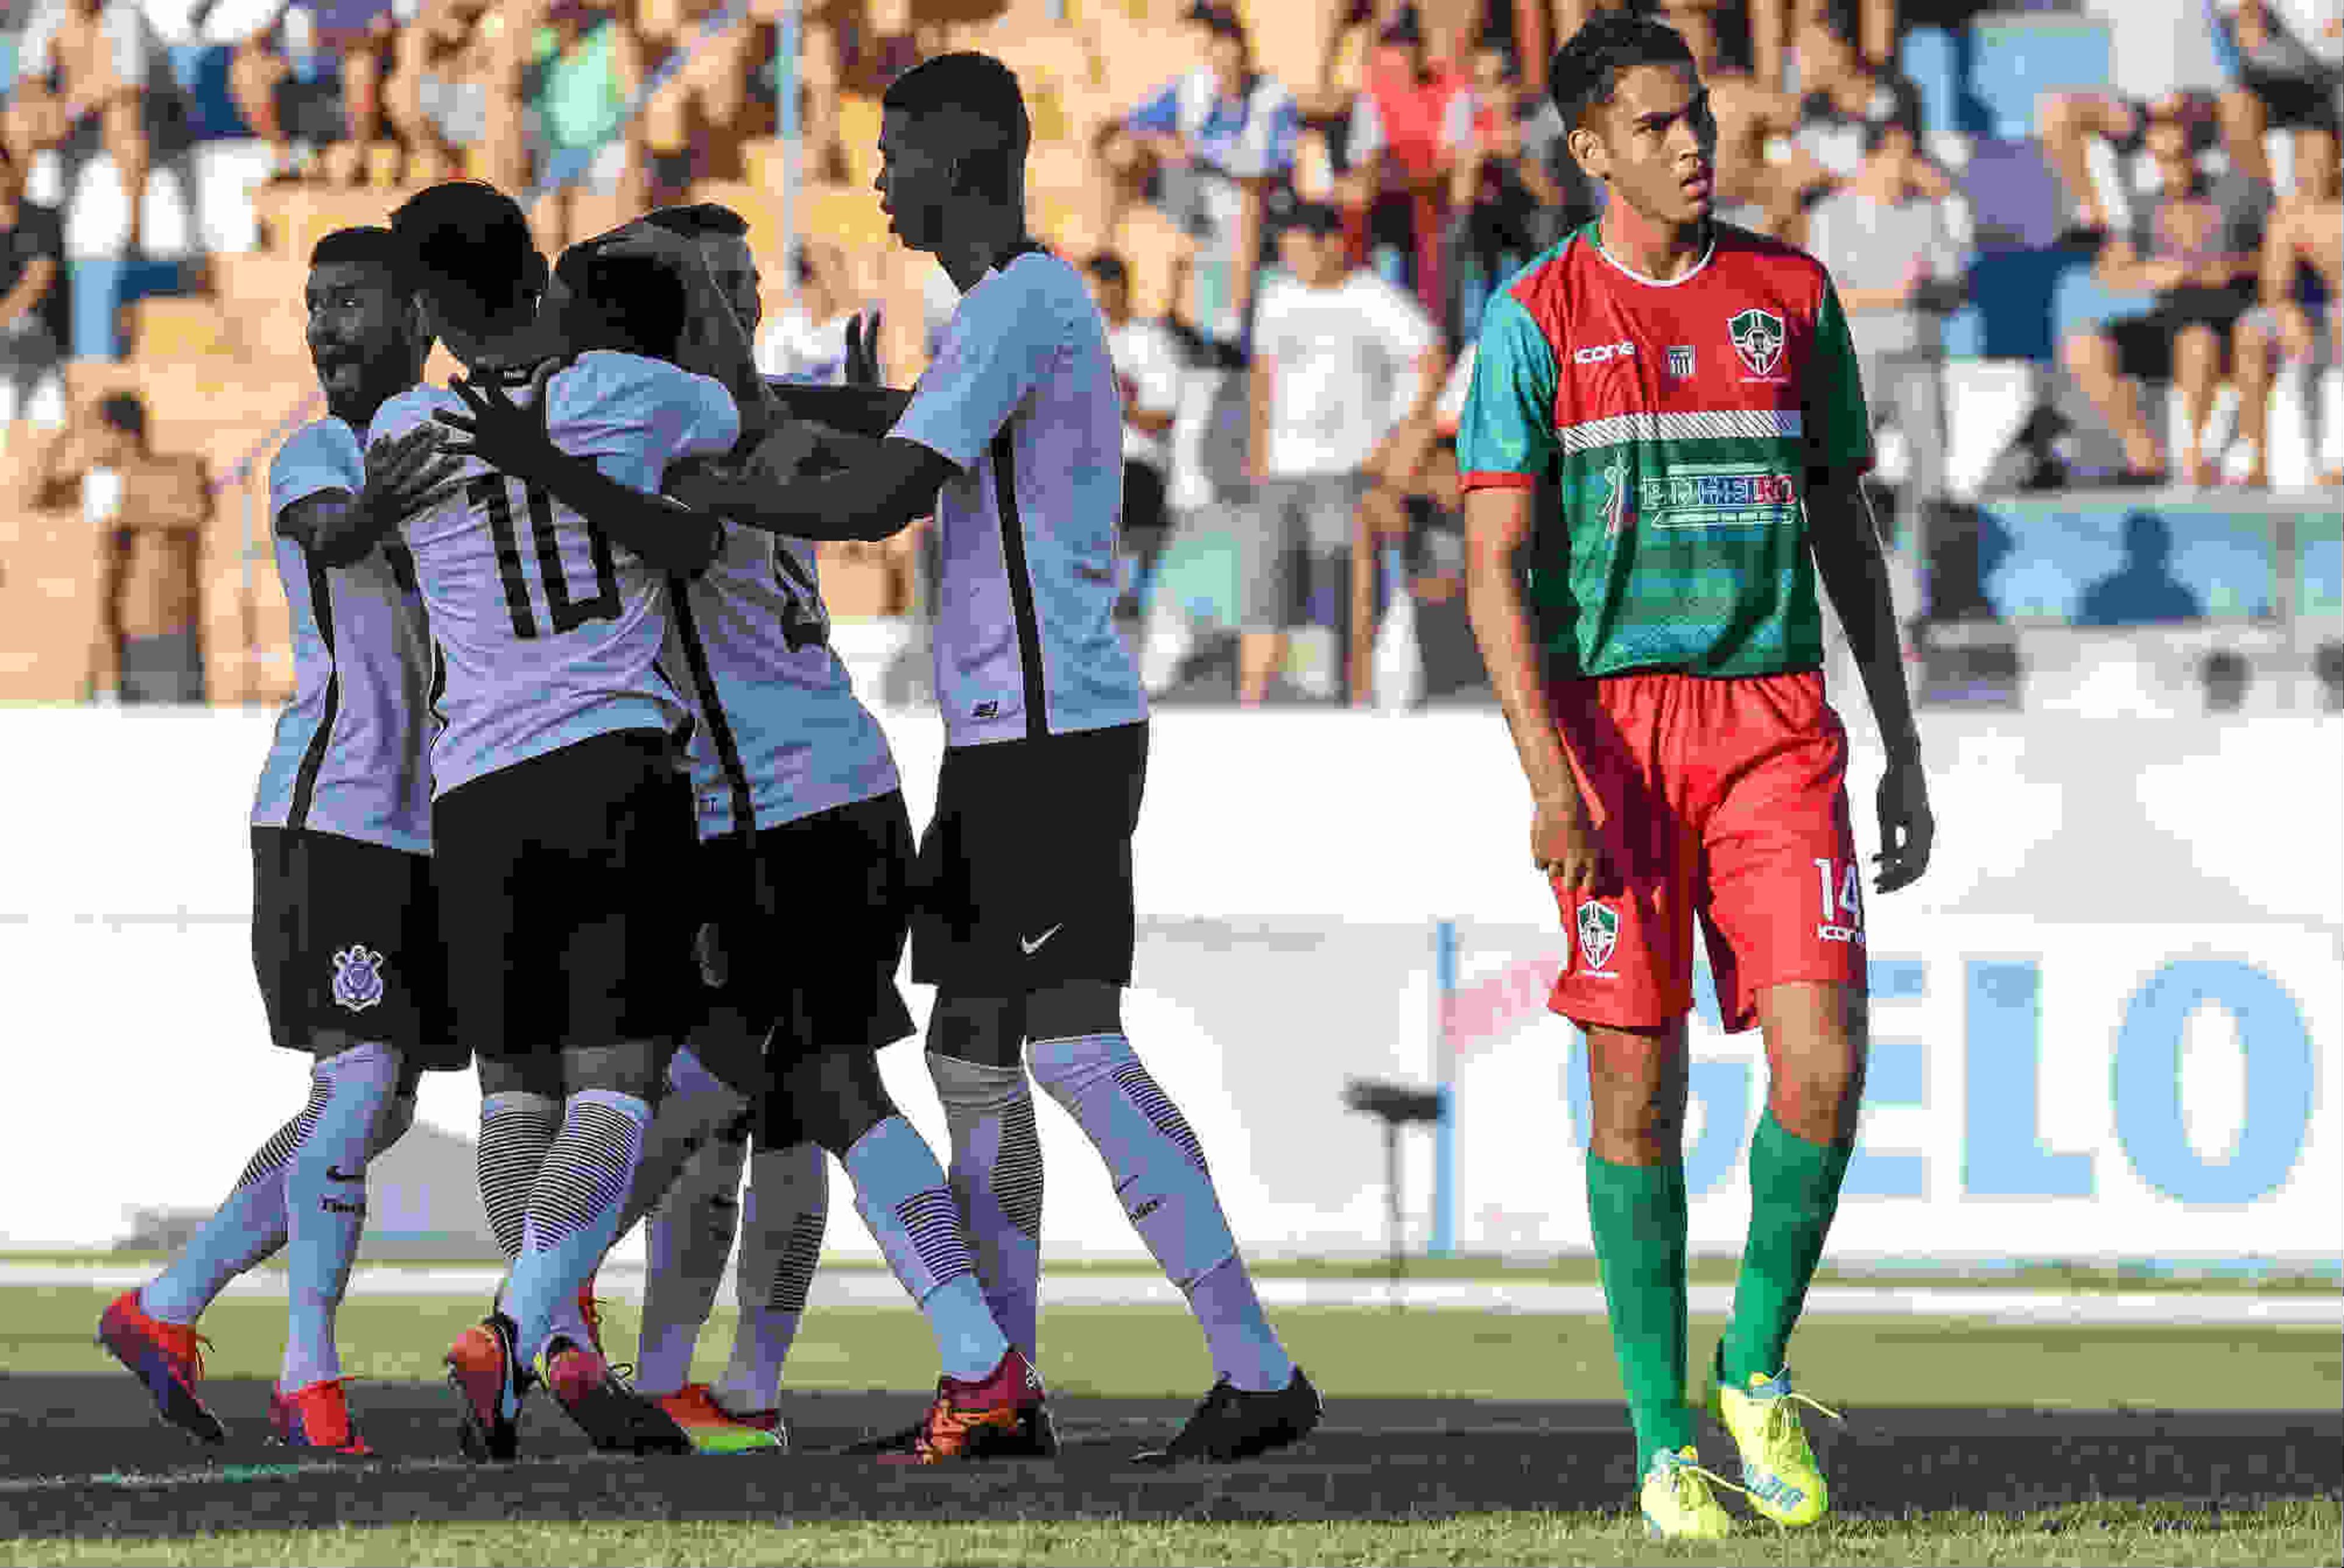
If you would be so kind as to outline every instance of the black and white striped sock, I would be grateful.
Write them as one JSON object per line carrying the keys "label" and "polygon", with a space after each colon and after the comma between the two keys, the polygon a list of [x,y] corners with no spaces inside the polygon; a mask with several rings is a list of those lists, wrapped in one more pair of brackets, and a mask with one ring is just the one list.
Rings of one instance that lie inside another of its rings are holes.
{"label": "black and white striped sock", "polygon": [[1032,1361],[1036,1355],[1041,1219],[1044,1195],[1043,1165],[1030,1087],[1023,1066],[999,1067],[933,1053],[926,1055],[929,1070],[944,1108],[951,1140],[950,1183],[963,1217],[988,1306],[1008,1339]]}
{"label": "black and white striped sock", "polygon": [[820,1258],[827,1219],[829,1164],[822,1149],[809,1141],[778,1150],[759,1148],[752,1159],[737,1274],[740,1313],[731,1356],[718,1388],[733,1409],[774,1409],[787,1355],[803,1316],[813,1277]]}
{"label": "black and white striped sock", "polygon": [[520,1256],[530,1196],[561,1125],[563,1111],[560,1101],[532,1093],[510,1090],[483,1098],[476,1166],[481,1201],[494,1236],[510,1262]]}

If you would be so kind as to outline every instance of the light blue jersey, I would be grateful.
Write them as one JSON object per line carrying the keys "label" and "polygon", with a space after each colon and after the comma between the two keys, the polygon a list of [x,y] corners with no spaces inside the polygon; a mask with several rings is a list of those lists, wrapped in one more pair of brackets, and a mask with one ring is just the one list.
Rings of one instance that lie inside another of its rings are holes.
{"label": "light blue jersey", "polygon": [[[431,751],[436,793],[605,733],[680,730],[690,722],[688,703],[658,667],[669,620],[664,576],[554,499],[470,459],[434,501],[402,524],[447,674],[439,706],[445,725]],[[597,350],[581,356],[546,384],[548,430],[561,451],[593,460],[604,476],[648,492],[657,492],[668,464],[679,459],[729,450],[739,434],[738,410],[722,384],[648,358]],[[424,386],[384,404],[369,430],[369,446],[429,422],[435,410],[463,410],[454,392]],[[512,389],[516,401],[530,401],[526,384]]]}
{"label": "light blue jersey", "polygon": [[[349,567],[329,569],[310,559],[298,543],[276,534],[274,555],[291,617],[296,692],[278,721],[250,818],[255,826],[317,830],[415,854],[430,850],[429,699],[435,663],[412,561],[403,545],[392,538]],[[330,417],[306,425],[282,446],[270,470],[269,506],[272,523],[287,508],[326,491],[359,492],[365,479],[358,434],[341,419]]]}
{"label": "light blue jersey", "polygon": [[938,352],[891,434],[935,450],[959,470],[941,490],[937,515],[944,565],[935,648],[936,686],[952,746],[1106,728],[1145,720],[1147,704],[1135,663],[1112,615],[1117,596],[1116,537],[1121,500],[1123,427],[1120,396],[1104,321],[1076,271],[1058,258],[1033,248],[992,268],[957,304]]}
{"label": "light blue jersey", "polygon": [[894,791],[900,782],[884,731],[853,690],[847,671],[828,644],[829,618],[820,596],[813,545],[726,522],[719,554],[673,603],[665,667],[692,699],[697,719],[688,754],[701,838],[710,839],[736,829],[745,811],[760,831]]}

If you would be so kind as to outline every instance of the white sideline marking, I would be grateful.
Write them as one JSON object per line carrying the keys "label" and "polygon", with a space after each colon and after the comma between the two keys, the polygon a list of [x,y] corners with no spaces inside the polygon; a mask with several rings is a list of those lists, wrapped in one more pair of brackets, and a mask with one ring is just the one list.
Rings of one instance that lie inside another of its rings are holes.
{"label": "white sideline marking", "polygon": [[[1828,1285],[1811,1290],[1805,1310],[1812,1315],[1926,1318],[2027,1324],[2344,1328],[2344,1292],[2118,1291],[2073,1293],[1987,1288],[1916,1288]],[[1601,1316],[1605,1309],[1600,1286],[1465,1280],[1406,1280],[1397,1286],[1377,1280],[1271,1277],[1256,1281],[1265,1304],[1274,1307],[1388,1307],[1550,1315]],[[399,1269],[376,1266],[354,1270],[349,1287],[350,1296],[399,1297],[475,1296],[486,1301],[502,1276],[490,1268]],[[1161,1276],[1046,1272],[1041,1287],[1046,1306],[1177,1306],[1181,1293]],[[0,1289],[126,1289],[144,1283],[156,1273],[151,1268],[106,1265],[0,1264]],[[875,1270],[833,1270],[816,1275],[809,1306],[903,1306],[904,1294],[890,1274]],[[613,1262],[599,1272],[597,1290],[605,1296],[640,1304],[645,1285],[642,1266]],[[1703,1284],[1689,1290],[1689,1309],[1695,1317],[1729,1316],[1733,1288]],[[227,1293],[284,1298],[287,1276],[280,1270],[257,1270],[230,1283]]]}

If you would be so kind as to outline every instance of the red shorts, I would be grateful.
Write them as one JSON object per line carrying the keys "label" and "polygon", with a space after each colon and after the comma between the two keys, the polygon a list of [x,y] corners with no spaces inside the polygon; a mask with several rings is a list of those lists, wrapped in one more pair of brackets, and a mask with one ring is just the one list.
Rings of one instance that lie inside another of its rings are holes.
{"label": "red shorts", "polygon": [[1700,915],[1724,1027],[1733,1032],[1754,1027],[1759,992],[1790,981],[1866,984],[1861,880],[1844,783],[1848,745],[1842,722],[1826,701],[1820,672],[1727,679],[1655,672],[1576,682],[1555,693],[1552,713],[1622,895],[1591,899],[1556,893],[1570,946],[1549,1007],[1581,1024],[1652,1029],[1692,1010],[1693,917]]}

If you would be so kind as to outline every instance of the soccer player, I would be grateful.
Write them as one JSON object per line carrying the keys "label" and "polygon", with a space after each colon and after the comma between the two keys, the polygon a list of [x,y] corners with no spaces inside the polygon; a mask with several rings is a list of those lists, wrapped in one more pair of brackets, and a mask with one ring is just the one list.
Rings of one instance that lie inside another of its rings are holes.
{"label": "soccer player", "polygon": [[[672,1065],[655,1133],[682,1128],[687,1139],[755,1106],[762,1146],[750,1199],[762,1225],[770,1176],[778,1208],[795,1210],[783,1248],[763,1249],[768,1340],[752,1350],[752,1392],[769,1408],[819,1248],[825,1206],[820,1149],[838,1156],[854,1185],[857,1209],[935,1333],[945,1387],[907,1456],[925,1462],[1056,1452],[1038,1379],[996,1323],[977,1279],[946,1174],[884,1087],[874,1053],[914,1030],[894,980],[909,923],[913,834],[887,742],[831,649],[811,544],[728,524],[717,559],[693,580],[674,582],[668,662],[702,720],[691,752],[702,842],[696,865],[707,1016]],[[722,1267],[714,1226],[686,1212],[654,1215],[640,1389],[655,1394],[704,1448],[744,1448],[743,1421],[684,1377],[708,1300],[671,1290],[680,1240]],[[734,313],[753,298],[753,260],[745,290],[710,287],[743,271],[745,225],[702,212],[663,214],[606,245],[611,255],[641,239],[711,290],[695,311]],[[507,400],[485,387],[465,391],[472,413],[445,421],[475,431],[479,450],[564,499],[581,467],[549,446]],[[654,1202],[668,1182],[647,1153],[631,1214]],[[716,339],[743,355],[755,320],[753,314]],[[689,1320],[672,1314],[672,1294],[699,1310]],[[688,1202],[706,1189],[694,1181],[678,1191]]]}
{"label": "soccer player", "polygon": [[[939,988],[927,1037],[928,1062],[952,1128],[952,1178],[996,1320],[1030,1360],[1035,1343],[1042,1183],[1026,1068],[1094,1141],[1139,1235],[1191,1301],[1219,1374],[1194,1417],[1154,1459],[1238,1459],[1298,1440],[1318,1422],[1319,1399],[1266,1319],[1190,1128],[1131,1048],[1119,1011],[1135,946],[1131,846],[1145,777],[1147,703],[1114,615],[1122,415],[1105,327],[1078,271],[1026,238],[1023,196],[1030,124],[1015,76],[995,58],[963,52],[928,60],[894,81],[884,97],[878,188],[894,231],[909,248],[936,255],[963,293],[939,351],[891,435],[830,477],[685,475],[672,492],[702,509],[789,537],[882,539],[934,510],[945,555],[935,676],[948,731],[936,812],[920,847],[922,897],[913,926],[914,978]],[[960,1396],[949,1380],[930,1425]]]}
{"label": "soccer player", "polygon": [[[704,567],[715,548],[714,528],[674,507],[648,528],[616,508],[586,516],[524,481],[469,458],[428,508],[369,526],[403,529],[447,672],[432,760],[442,907],[458,1017],[481,1062],[481,1199],[514,1263],[498,1310],[459,1339],[447,1357],[471,1457],[511,1458],[520,1402],[541,1357],[558,1401],[601,1448],[689,1452],[685,1434],[611,1371],[575,1302],[611,1240],[635,1168],[659,1072],[680,1031],[690,975],[675,879],[690,845],[690,804],[675,753],[692,710],[656,665],[669,627],[665,574]],[[640,265],[605,283],[628,307],[583,353],[538,316],[549,272],[517,202],[487,186],[458,180],[426,188],[399,208],[390,226],[419,264],[426,319],[473,379],[516,384],[553,442],[590,461],[604,491],[640,499],[676,460],[730,450],[740,421],[729,392],[666,362],[684,326],[683,291],[660,268]],[[437,425],[434,411],[464,407],[454,392],[425,386],[386,403],[369,429],[369,446]]]}
{"label": "soccer player", "polygon": [[370,1452],[349,1414],[334,1325],[366,1214],[366,1166],[410,1125],[419,1074],[470,1066],[450,1016],[431,871],[427,708],[433,663],[411,561],[395,540],[331,568],[307,548],[321,520],[356,506],[404,507],[444,475],[423,442],[405,442],[369,474],[359,437],[384,401],[417,383],[431,342],[400,250],[388,229],[358,227],[327,234],[314,248],[307,285],[308,343],[330,412],[291,436],[273,461],[269,483],[277,563],[292,617],[297,692],[279,719],[252,810],[255,965],[274,1043],[314,1057],[308,1104],[253,1156],[228,1198],[157,1280],[114,1300],[101,1319],[98,1341],[144,1381],[165,1418],[209,1442],[226,1433],[201,1399],[197,1317],[230,1280],[286,1247],[289,1300],[284,1367],[268,1402],[272,1429],[285,1444],[356,1456]]}
{"label": "soccer player", "polygon": [[[1701,915],[1726,1027],[1763,1027],[1772,1084],[1750,1157],[1753,1209],[1732,1321],[1710,1377],[1709,1404],[1736,1441],[1752,1503],[1770,1519],[1802,1525],[1823,1516],[1828,1495],[1801,1427],[1784,1351],[1823,1246],[1854,1134],[1866,1039],[1864,928],[1857,852],[1844,785],[1847,740],[1824,691],[1817,574],[1846,626],[1885,745],[1879,891],[1906,886],[1925,870],[1934,831],[1878,540],[1858,482],[1871,452],[1854,355],[1831,279],[1809,256],[1711,217],[1715,126],[1691,55],[1676,32],[1644,16],[1602,14],[1557,52],[1550,81],[1575,158],[1609,192],[1605,211],[1509,282],[1488,308],[1459,446],[1467,499],[1470,612],[1532,794],[1531,860],[1550,876],[1571,946],[1550,1006],[1587,1032],[1595,1122],[1586,1161],[1591,1223],[1639,1452],[1647,1528],[1662,1536],[1717,1536],[1731,1523],[1699,1466],[1686,1386],[1686,1194],[1681,1160],[1694,914]],[[1531,544],[1527,603],[1511,573],[1516,551]]]}

